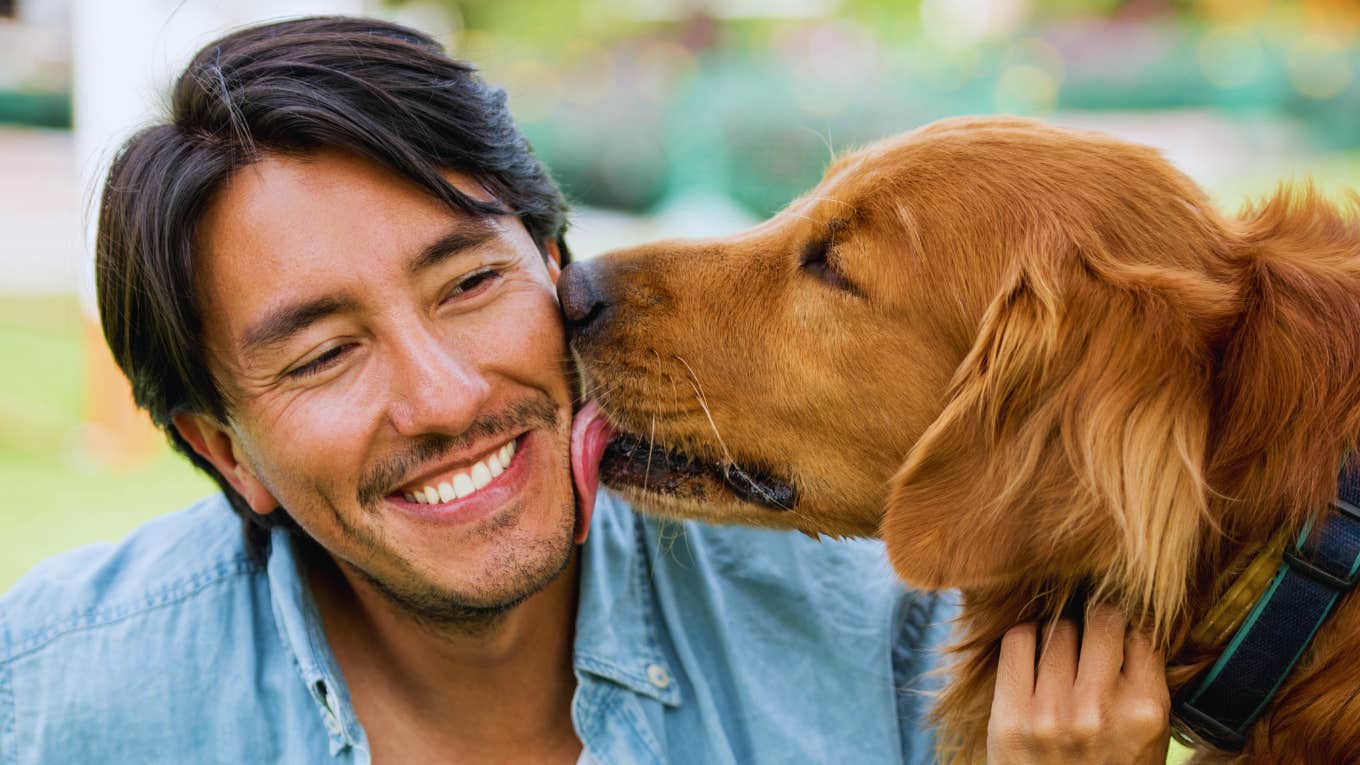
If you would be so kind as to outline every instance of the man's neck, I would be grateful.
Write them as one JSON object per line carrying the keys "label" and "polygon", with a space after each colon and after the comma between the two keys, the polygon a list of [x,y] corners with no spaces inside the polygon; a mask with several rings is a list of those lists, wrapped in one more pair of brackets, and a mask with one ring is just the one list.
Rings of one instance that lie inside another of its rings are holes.
{"label": "man's neck", "polygon": [[407,761],[437,761],[428,755],[438,753],[439,759],[481,761],[521,759],[516,754],[540,761],[555,759],[573,761],[580,750],[570,723],[570,705],[575,686],[572,658],[578,577],[578,555],[574,553],[568,568],[544,590],[530,597],[483,630],[438,627],[406,613],[362,578],[322,564],[309,567],[309,579],[330,642],[377,761],[381,753]]}

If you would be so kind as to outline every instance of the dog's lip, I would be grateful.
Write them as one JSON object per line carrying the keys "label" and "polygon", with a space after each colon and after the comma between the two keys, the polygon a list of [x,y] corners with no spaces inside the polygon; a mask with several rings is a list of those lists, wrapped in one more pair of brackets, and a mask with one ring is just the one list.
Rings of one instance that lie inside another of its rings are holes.
{"label": "dog's lip", "polygon": [[607,483],[620,483],[659,494],[695,493],[694,482],[711,482],[721,486],[744,502],[772,510],[783,511],[792,509],[798,502],[798,491],[791,482],[774,476],[766,471],[741,466],[729,461],[709,461],[679,450],[659,448],[652,441],[624,432],[614,432],[604,450],[601,469]]}

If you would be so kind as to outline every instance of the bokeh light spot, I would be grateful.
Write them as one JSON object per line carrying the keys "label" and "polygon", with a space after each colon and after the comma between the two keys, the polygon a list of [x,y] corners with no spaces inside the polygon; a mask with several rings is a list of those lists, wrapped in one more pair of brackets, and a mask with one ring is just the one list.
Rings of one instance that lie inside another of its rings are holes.
{"label": "bokeh light spot", "polygon": [[996,88],[996,106],[1000,112],[1023,114],[1039,114],[1052,111],[1056,104],[1059,86],[1054,76],[1038,66],[1027,64],[1019,64],[1007,68],[999,78]]}
{"label": "bokeh light spot", "polygon": [[1331,36],[1310,35],[1298,40],[1290,50],[1286,60],[1289,78],[1296,90],[1306,96],[1317,99],[1326,99],[1337,95],[1345,89],[1352,79],[1354,66],[1350,61],[1346,51]]}
{"label": "bokeh light spot", "polygon": [[1240,88],[1255,82],[1260,76],[1264,68],[1264,50],[1259,37],[1252,29],[1244,27],[1225,26],[1213,28],[1201,38],[1196,51],[1201,70],[1208,81],[1217,87],[1227,89]]}

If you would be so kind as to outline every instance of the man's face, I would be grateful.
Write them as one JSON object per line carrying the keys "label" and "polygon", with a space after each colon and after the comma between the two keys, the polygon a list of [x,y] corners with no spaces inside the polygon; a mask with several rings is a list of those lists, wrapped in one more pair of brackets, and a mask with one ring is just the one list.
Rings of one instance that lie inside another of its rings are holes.
{"label": "man's face", "polygon": [[[349,573],[357,574],[402,605],[428,617],[454,619],[463,611],[505,607],[542,587],[566,566],[572,547],[575,513],[568,458],[571,394],[554,287],[558,263],[547,263],[521,223],[513,217],[478,218],[456,213],[413,184],[361,158],[325,150],[303,157],[270,156],[234,174],[203,219],[195,277],[211,368],[229,399],[230,421],[217,434],[218,466],[259,513],[279,504]],[[446,175],[463,192],[488,200],[492,197],[467,176]]]}

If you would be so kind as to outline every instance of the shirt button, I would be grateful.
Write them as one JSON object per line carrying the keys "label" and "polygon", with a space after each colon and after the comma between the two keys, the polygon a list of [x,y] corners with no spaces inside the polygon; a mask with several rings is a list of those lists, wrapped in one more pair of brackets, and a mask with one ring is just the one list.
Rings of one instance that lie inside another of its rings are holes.
{"label": "shirt button", "polygon": [[333,735],[339,735],[341,731],[341,726],[335,714],[328,710],[323,713],[324,724],[329,733]]}
{"label": "shirt button", "polygon": [[646,670],[647,676],[650,682],[658,689],[665,689],[670,685],[671,679],[667,670],[662,666],[658,664],[650,664]]}

